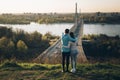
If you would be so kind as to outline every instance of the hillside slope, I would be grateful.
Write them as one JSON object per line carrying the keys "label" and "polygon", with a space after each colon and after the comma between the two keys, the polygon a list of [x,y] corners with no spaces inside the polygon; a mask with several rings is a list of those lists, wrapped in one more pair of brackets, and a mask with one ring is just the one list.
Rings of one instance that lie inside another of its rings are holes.
{"label": "hillside slope", "polygon": [[78,64],[77,67],[77,72],[75,73],[62,73],[61,70],[62,69],[60,64],[53,65],[45,64],[26,63],[16,63],[6,62],[8,63],[4,63],[0,65],[0,80],[49,80],[47,79],[52,80],[120,80],[120,65],[108,64],[109,63],[103,64],[99,63],[93,64]]}

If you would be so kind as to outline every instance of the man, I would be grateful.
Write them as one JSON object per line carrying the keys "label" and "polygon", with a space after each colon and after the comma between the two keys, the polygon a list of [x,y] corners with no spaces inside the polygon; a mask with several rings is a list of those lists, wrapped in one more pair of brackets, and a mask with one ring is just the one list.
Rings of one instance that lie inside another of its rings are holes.
{"label": "man", "polygon": [[[66,72],[64,71],[69,72],[69,64],[70,52],[70,48],[66,48],[63,46],[68,46],[69,41],[76,41],[76,39],[71,38],[69,35],[69,29],[65,29],[65,34],[62,34],[62,40],[61,38],[62,42],[62,46],[63,45],[61,50],[62,52],[62,68],[63,68],[62,72]],[[66,71],[65,68],[65,60],[66,62]]]}

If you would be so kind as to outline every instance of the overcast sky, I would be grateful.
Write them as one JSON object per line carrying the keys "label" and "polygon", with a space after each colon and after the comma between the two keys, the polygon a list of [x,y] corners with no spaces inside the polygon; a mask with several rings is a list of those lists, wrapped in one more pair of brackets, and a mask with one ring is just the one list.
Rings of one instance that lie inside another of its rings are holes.
{"label": "overcast sky", "polygon": [[78,10],[82,9],[81,10],[81,12],[99,12],[97,11],[104,12],[120,12],[120,0],[0,0],[0,13],[22,13],[26,12],[39,13],[49,13],[53,12],[54,14],[54,12],[61,13],[73,13],[75,9],[75,4],[77,1],[78,6]]}

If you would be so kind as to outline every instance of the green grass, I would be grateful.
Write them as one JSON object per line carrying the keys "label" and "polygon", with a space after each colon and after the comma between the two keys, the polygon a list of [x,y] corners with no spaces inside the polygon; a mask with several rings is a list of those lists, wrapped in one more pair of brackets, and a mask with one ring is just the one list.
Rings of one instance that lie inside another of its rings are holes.
{"label": "green grass", "polygon": [[74,73],[63,73],[61,72],[62,68],[61,69],[61,64],[52,65],[50,64],[44,64],[28,63],[18,63],[10,62],[6,62],[2,64],[0,64],[0,80],[9,80],[7,79],[12,80],[43,80],[47,79],[52,80],[120,80],[120,65],[111,64],[105,63],[87,64],[78,64],[77,67],[77,72],[73,74]]}

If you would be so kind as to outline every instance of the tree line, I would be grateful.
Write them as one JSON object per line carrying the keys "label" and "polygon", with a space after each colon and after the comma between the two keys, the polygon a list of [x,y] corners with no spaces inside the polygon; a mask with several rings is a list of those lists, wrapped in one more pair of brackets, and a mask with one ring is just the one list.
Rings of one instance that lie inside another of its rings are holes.
{"label": "tree line", "polygon": [[[49,32],[44,35],[35,31],[36,32],[30,33],[25,32],[22,30],[13,31],[12,28],[0,27],[0,61],[7,59],[14,59],[18,61],[30,61],[35,58],[39,55],[51,45],[55,42],[51,42],[53,38],[53,41],[58,39],[59,38],[58,36],[54,36]],[[114,57],[116,58],[120,58],[120,37],[117,35],[113,37],[110,37],[106,35],[102,34],[100,35],[84,35],[82,39],[83,39],[83,46],[85,53],[87,57],[99,57],[106,58],[106,57],[110,58]]]}
{"label": "tree line", "polygon": [[87,14],[89,13],[84,14],[81,16],[84,20],[85,23],[102,23],[115,24],[120,24],[120,13],[107,13],[95,12],[97,13],[89,14],[91,13]]}
{"label": "tree line", "polygon": [[46,33],[47,34],[43,35],[40,33],[39,33],[36,31],[32,33],[28,33],[22,30],[13,31],[12,28],[0,27],[0,61],[7,59],[14,59],[20,61],[28,61],[33,59],[39,55],[41,53],[47,48],[51,45],[50,42],[51,39],[55,39],[60,37],[57,36],[52,36],[50,32]]}
{"label": "tree line", "polygon": [[115,58],[120,58],[120,37],[117,35],[113,37],[110,37],[106,35],[102,34],[100,35],[86,35],[83,37],[84,38],[82,39],[86,41],[83,41],[83,47],[87,57],[99,58],[98,57],[105,59],[106,58],[112,58],[110,59]]}
{"label": "tree line", "polygon": [[[74,23],[75,19],[74,13],[63,14],[55,13],[43,13],[45,14],[39,13],[26,13],[22,14],[1,14],[0,17],[0,23],[3,24],[30,24],[30,22],[37,22],[41,24],[43,23],[47,24],[52,23]],[[79,14],[81,13],[78,14],[78,18],[83,18],[84,22],[87,23],[103,23],[116,24],[114,23],[120,24],[120,13],[116,12],[117,13],[113,12],[115,13],[107,13],[97,12],[95,13],[83,13]]]}

